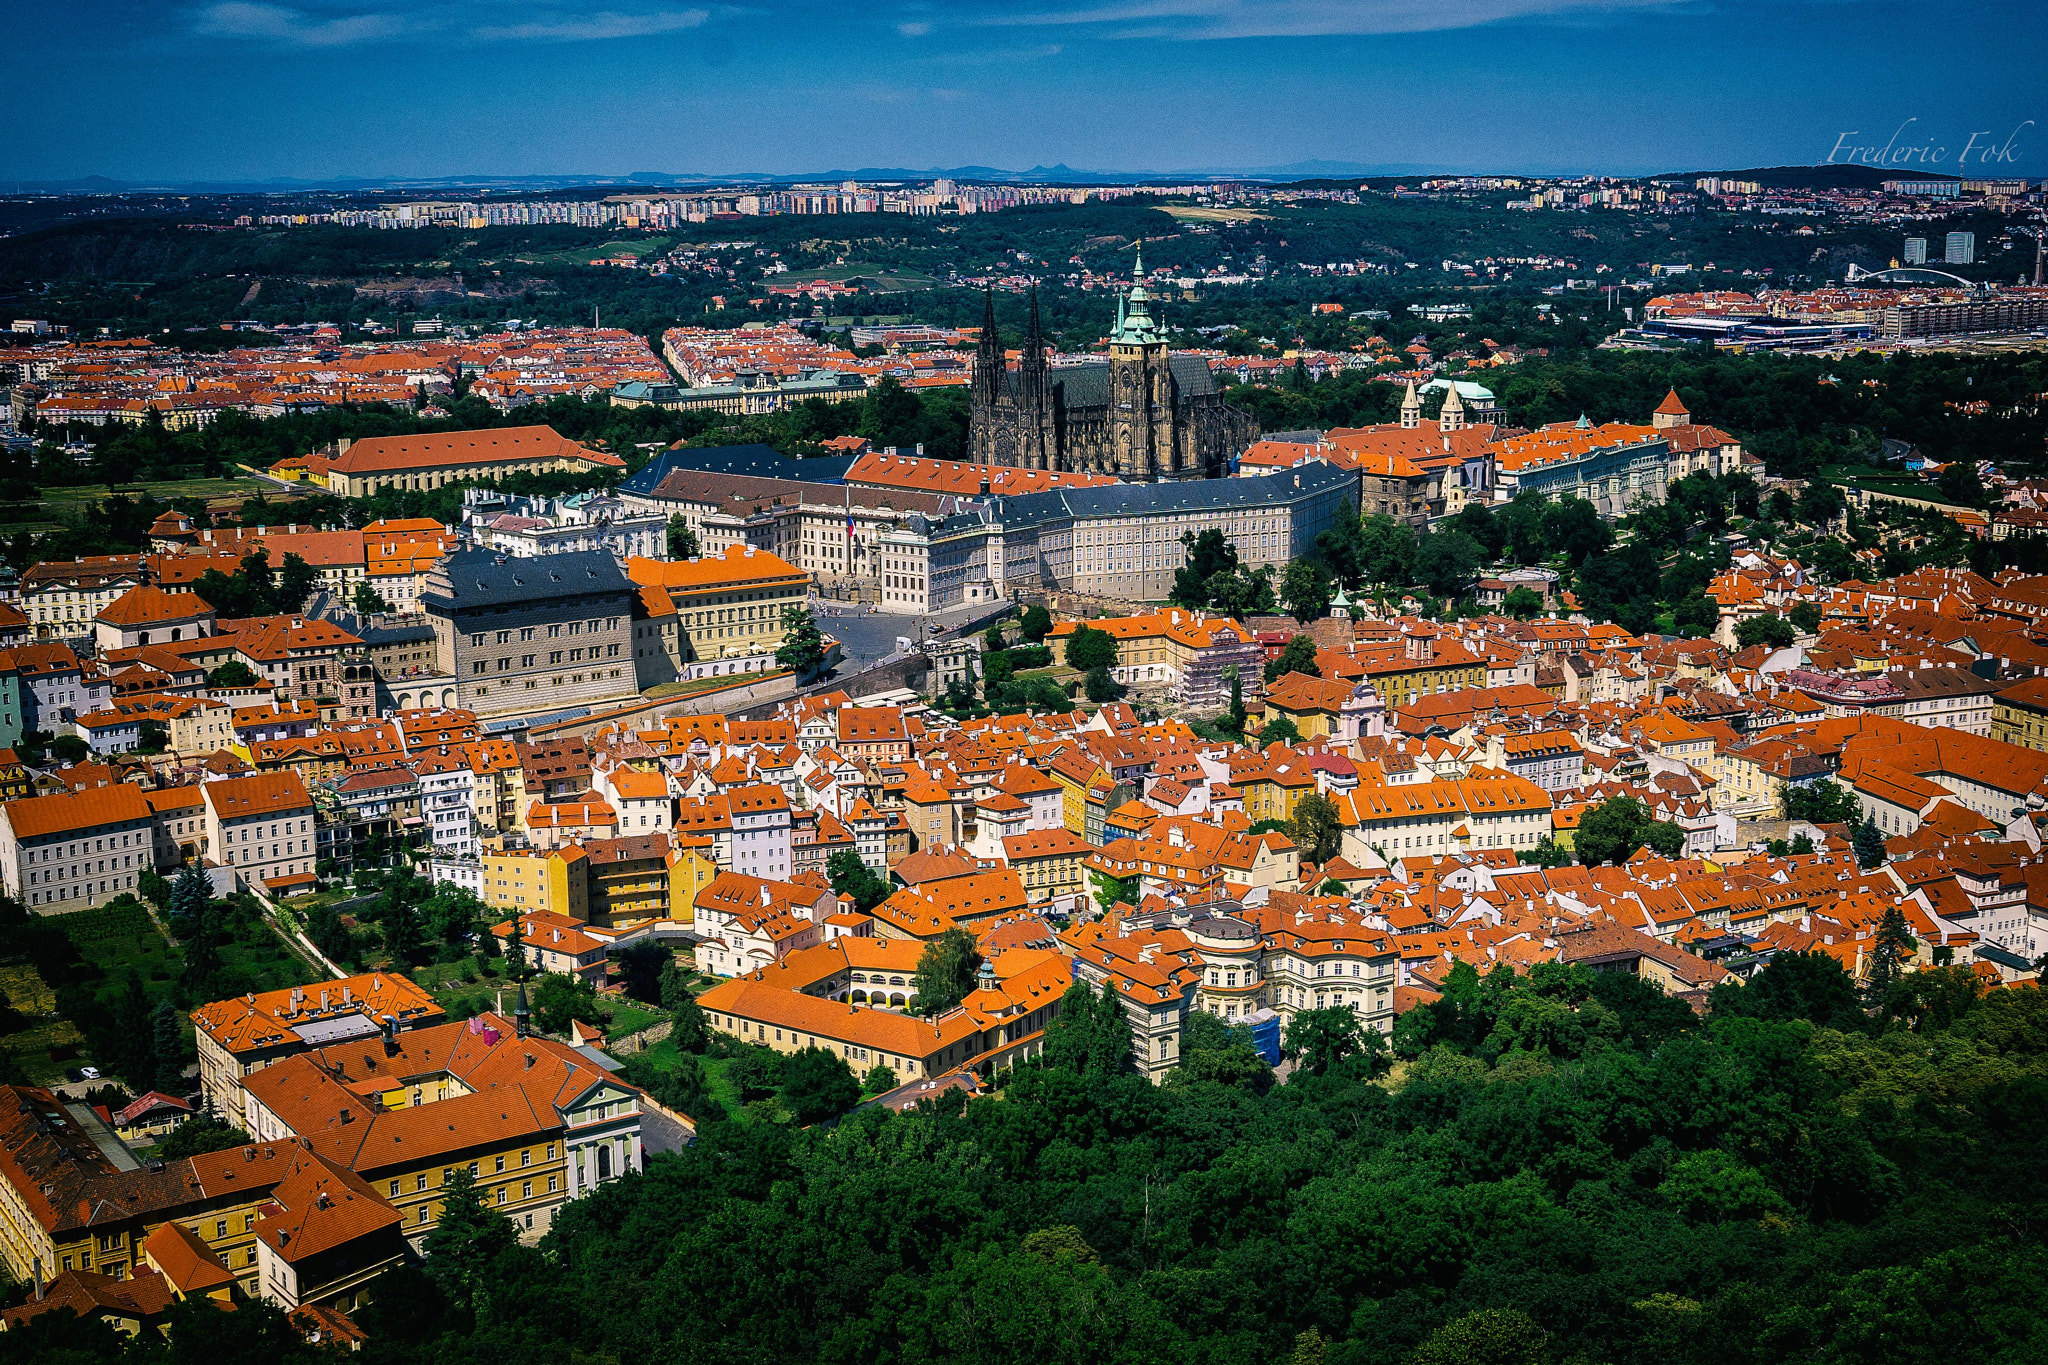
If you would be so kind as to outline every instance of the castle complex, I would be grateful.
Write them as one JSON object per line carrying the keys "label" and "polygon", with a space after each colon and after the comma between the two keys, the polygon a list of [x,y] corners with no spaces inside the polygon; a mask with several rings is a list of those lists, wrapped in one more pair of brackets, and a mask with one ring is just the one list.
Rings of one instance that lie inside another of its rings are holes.
{"label": "castle complex", "polygon": [[1225,404],[1209,367],[1200,357],[1171,355],[1164,326],[1153,317],[1140,254],[1129,293],[1121,297],[1107,361],[1051,368],[1034,296],[1018,368],[1007,367],[990,296],[974,365],[969,444],[973,463],[1032,469],[1094,472],[1140,481],[1218,477],[1258,434],[1251,415]]}

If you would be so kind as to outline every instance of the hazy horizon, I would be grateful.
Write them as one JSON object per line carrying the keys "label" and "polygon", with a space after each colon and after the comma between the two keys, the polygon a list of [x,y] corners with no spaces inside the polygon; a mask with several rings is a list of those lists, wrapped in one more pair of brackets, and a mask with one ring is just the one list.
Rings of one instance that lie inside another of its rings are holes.
{"label": "hazy horizon", "polygon": [[[84,0],[21,14],[5,57],[15,135],[0,155],[0,181],[49,181],[101,176],[134,184],[444,177],[807,174],[841,169],[1065,166],[1108,173],[1244,170],[1313,161],[1509,174],[1644,173],[1848,161],[1847,148],[1892,146],[1898,172],[2048,175],[2048,78],[2026,53],[2048,50],[2048,7],[2004,1],[1961,6],[1929,26],[1922,9],[1876,0],[1232,0],[895,0],[860,8],[787,0],[748,6],[621,0],[587,11],[550,0],[241,0],[165,6],[130,0]],[[1955,158],[1969,145],[2004,153],[1960,167]]]}

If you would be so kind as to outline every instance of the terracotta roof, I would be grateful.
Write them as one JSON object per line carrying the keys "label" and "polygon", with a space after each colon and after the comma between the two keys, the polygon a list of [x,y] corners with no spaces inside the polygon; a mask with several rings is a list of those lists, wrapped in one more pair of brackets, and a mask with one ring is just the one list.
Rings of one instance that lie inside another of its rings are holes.
{"label": "terracotta roof", "polygon": [[118,627],[142,627],[162,622],[187,621],[212,615],[213,607],[191,592],[172,594],[152,585],[140,585],[129,590],[97,614],[95,621]]}
{"label": "terracotta roof", "polygon": [[219,819],[247,816],[271,815],[283,812],[310,809],[312,801],[301,777],[295,770],[208,782],[201,788],[206,801]]}
{"label": "terracotta roof", "polygon": [[148,820],[152,812],[142,790],[134,784],[123,782],[76,792],[6,801],[3,814],[19,840],[85,830],[123,822]]}
{"label": "terracotta roof", "polygon": [[722,556],[706,556],[695,560],[667,561],[633,558],[627,560],[627,576],[638,586],[665,588],[671,593],[722,590],[754,584],[808,578],[803,572],[775,554],[749,546],[731,545]]}
{"label": "terracotta roof", "polygon": [[206,1242],[185,1225],[173,1220],[163,1224],[142,1243],[141,1251],[172,1286],[187,1297],[205,1295],[232,1285],[236,1278],[222,1263]]}
{"label": "terracotta roof", "polygon": [[569,459],[610,467],[624,466],[618,457],[581,446],[543,425],[511,428],[494,428],[463,432],[365,438],[354,442],[346,451],[324,463],[335,472],[356,475],[455,465]]}

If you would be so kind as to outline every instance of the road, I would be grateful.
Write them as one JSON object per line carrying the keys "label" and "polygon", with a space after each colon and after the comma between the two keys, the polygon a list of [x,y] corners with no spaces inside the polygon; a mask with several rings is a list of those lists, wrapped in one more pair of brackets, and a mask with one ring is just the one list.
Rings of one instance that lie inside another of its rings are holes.
{"label": "road", "polygon": [[869,614],[868,608],[813,598],[811,605],[821,632],[841,640],[846,660],[840,666],[840,673],[853,673],[895,652],[899,636],[917,640],[921,624],[929,635],[989,612],[988,604],[962,606],[924,617],[877,613]]}

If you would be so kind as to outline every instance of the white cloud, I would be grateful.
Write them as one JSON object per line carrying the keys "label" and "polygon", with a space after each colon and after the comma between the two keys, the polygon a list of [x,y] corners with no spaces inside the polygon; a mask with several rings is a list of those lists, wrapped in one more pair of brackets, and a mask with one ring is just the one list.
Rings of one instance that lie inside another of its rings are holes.
{"label": "white cloud", "polygon": [[470,36],[483,41],[509,40],[586,41],[655,35],[700,27],[709,19],[711,13],[703,8],[642,13],[598,12],[571,18],[549,18],[508,25],[478,27],[470,30]]}
{"label": "white cloud", "polygon": [[913,21],[896,24],[896,31],[903,37],[910,38],[926,36],[931,32],[932,26],[929,22]]}
{"label": "white cloud", "polygon": [[196,11],[194,28],[203,34],[306,47],[336,47],[432,35],[444,40],[480,42],[576,42],[652,36],[699,28],[712,17],[709,8],[576,11],[557,0],[542,3],[470,3],[460,0],[411,6],[408,13],[368,12],[346,2],[328,6],[312,0],[303,9],[252,0],[224,0]]}
{"label": "white cloud", "polygon": [[403,16],[379,13],[356,14],[322,18],[280,6],[238,1],[211,5],[199,12],[197,30],[208,35],[263,39],[310,47],[344,46],[398,36],[410,26]]}
{"label": "white cloud", "polygon": [[1041,60],[1057,56],[1063,51],[1063,44],[1048,43],[1022,48],[1004,48],[943,54],[935,59],[940,64],[950,66],[979,66],[1002,65]]}
{"label": "white cloud", "polygon": [[1060,9],[1014,10],[981,16],[974,22],[994,26],[1076,26],[1109,28],[1105,36],[1192,39],[1422,32],[1468,28],[1515,19],[1566,16],[1585,17],[1613,11],[1676,7],[1694,0],[1111,0]]}

